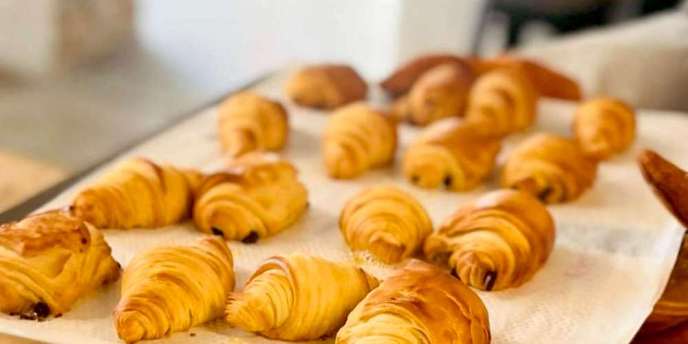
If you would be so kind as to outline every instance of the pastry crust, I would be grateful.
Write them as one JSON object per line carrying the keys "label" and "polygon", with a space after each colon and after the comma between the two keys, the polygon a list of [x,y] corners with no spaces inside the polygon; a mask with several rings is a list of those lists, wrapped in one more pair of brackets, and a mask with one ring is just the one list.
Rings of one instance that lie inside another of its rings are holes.
{"label": "pastry crust", "polygon": [[484,195],[476,200],[460,208],[445,221],[438,231],[432,234],[425,242],[424,251],[429,260],[441,265],[450,267],[453,273],[469,286],[484,290],[498,290],[517,287],[529,280],[544,265],[552,250],[555,238],[555,228],[553,219],[545,207],[536,199],[525,193],[512,190],[498,190]]}
{"label": "pastry crust", "polygon": [[510,68],[520,69],[527,77],[537,90],[540,95],[546,97],[578,101],[582,99],[582,91],[577,81],[542,64],[531,59],[509,55],[505,55],[494,58],[488,59],[475,59],[470,62],[475,72],[482,75],[497,69]]}
{"label": "pastry crust", "polygon": [[249,91],[245,91],[228,97],[218,108],[218,122],[219,138],[223,151],[230,155],[235,157],[251,151],[262,150],[279,150],[286,144],[289,129],[287,112],[281,104]]}
{"label": "pastry crust", "polygon": [[111,249],[104,240],[102,234],[92,225],[61,211],[51,211],[30,216],[20,221],[0,225],[0,312],[16,315],[30,319],[42,319],[50,315],[60,315],[69,310],[79,297],[103,285],[116,280],[120,271],[119,264],[111,257]]}
{"label": "pastry crust", "polygon": [[656,152],[649,150],[645,150],[638,156],[638,164],[645,179],[650,185],[657,196],[683,226],[688,228],[688,173],[664,158]]}
{"label": "pastry crust", "polygon": [[577,140],[583,151],[589,157],[600,160],[606,159],[627,149],[634,142],[636,127],[635,114],[632,108],[619,100],[607,97],[603,97],[586,101],[578,107],[574,116],[573,131]]}
{"label": "pastry crust", "polygon": [[453,116],[463,116],[467,101],[469,91],[474,79],[472,71],[466,66],[455,64],[444,64],[432,68],[422,75],[414,84],[410,91],[407,99],[408,103],[407,112],[401,116],[413,124],[423,126],[440,119]]}
{"label": "pastry crust", "polygon": [[139,158],[126,161],[104,175],[96,182],[82,190],[76,197],[72,203],[71,210],[74,215],[93,224],[98,228],[113,228],[124,229],[146,227],[160,227],[180,222],[189,217],[194,194],[202,177],[199,172],[191,170],[184,170],[168,165],[160,165],[146,159]]}
{"label": "pastry crust", "polygon": [[414,184],[426,188],[436,188],[442,185],[452,191],[464,191],[472,189],[478,185],[490,174],[494,167],[496,157],[501,148],[500,137],[485,132],[492,129],[487,129],[483,123],[468,122],[457,118],[447,118],[433,124],[423,131],[420,135],[409,147],[405,153],[403,160],[403,172],[406,178]]}
{"label": "pastry crust", "polygon": [[597,171],[597,162],[585,156],[575,141],[554,135],[541,133],[528,138],[515,148],[509,157],[502,173],[501,181],[502,187],[520,190],[535,196],[545,203],[556,203],[572,201],[593,185]]}
{"label": "pastry crust", "polygon": [[491,338],[487,311],[483,303],[475,293],[462,283],[437,267],[417,260],[413,260],[384,281],[363,299],[350,314],[344,327],[337,334],[335,344],[389,343],[424,344],[464,343],[483,344],[489,343]]}
{"label": "pastry crust", "polygon": [[285,87],[285,91],[288,97],[294,102],[303,106],[321,109],[332,109],[353,102],[365,99],[367,95],[367,91],[368,87],[366,83],[352,67],[346,65],[326,64],[321,65],[314,65],[303,68],[294,74],[288,81]]}
{"label": "pastry crust", "polygon": [[386,165],[393,161],[397,143],[396,122],[385,113],[377,110],[370,106],[363,103],[357,103],[340,108],[331,115],[323,134],[322,143],[322,152],[327,172],[330,177],[346,179],[353,178],[370,169]]}
{"label": "pastry crust", "polygon": [[189,246],[169,246],[155,248],[135,257],[125,269],[122,280],[121,298],[113,313],[114,325],[119,337],[127,343],[135,342],[140,340],[161,338],[174,332],[183,331],[199,324],[221,317],[223,313],[226,297],[234,286],[234,276],[232,254],[222,239],[208,236]]}
{"label": "pastry crust", "polygon": [[201,184],[193,212],[194,223],[199,231],[223,236],[226,240],[241,240],[246,243],[253,243],[259,239],[276,233],[286,228],[298,220],[307,207],[308,197],[306,187],[297,179],[297,171],[293,165],[273,154],[251,152],[233,161],[228,168],[223,171],[207,176]]}
{"label": "pastry crust", "polygon": [[489,72],[479,77],[470,91],[468,108],[466,112],[466,118],[471,121],[486,123],[495,134],[504,135],[523,130],[531,126],[535,120],[537,111],[536,107],[538,98],[537,92],[530,81],[521,70],[514,68],[501,68]]}
{"label": "pastry crust", "polygon": [[366,189],[347,202],[340,215],[339,224],[340,229],[348,245],[353,251],[365,250],[369,251],[385,263],[396,263],[414,254],[421,246],[424,240],[432,231],[432,223],[425,209],[414,197],[398,188],[391,186],[377,186]]}
{"label": "pastry crust", "polygon": [[470,63],[465,59],[461,57],[449,54],[428,54],[416,58],[409,61],[398,68],[393,73],[379,84],[391,97],[398,97],[409,92],[418,79],[424,74],[431,69],[438,66],[448,64],[456,66],[460,68],[470,68]]}
{"label": "pastry crust", "polygon": [[314,340],[334,333],[344,324],[347,315],[366,294],[377,285],[377,281],[355,266],[343,263],[335,263],[316,257],[294,254],[286,257],[273,257],[264,262],[248,281],[242,292],[231,293],[228,299],[226,310],[226,321],[233,326],[252,332],[257,332],[268,338],[293,341]]}

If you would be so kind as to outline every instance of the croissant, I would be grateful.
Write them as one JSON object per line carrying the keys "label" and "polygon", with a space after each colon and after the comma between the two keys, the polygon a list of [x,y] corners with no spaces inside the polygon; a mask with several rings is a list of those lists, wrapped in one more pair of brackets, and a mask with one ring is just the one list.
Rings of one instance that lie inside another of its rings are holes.
{"label": "croissant", "polygon": [[98,228],[114,228],[159,227],[180,222],[189,216],[194,192],[201,179],[200,173],[192,170],[183,170],[167,165],[159,165],[148,160],[139,158],[126,161],[105,175],[97,182],[84,189],[77,195],[72,204],[71,210],[74,215],[91,223]]}
{"label": "croissant", "polygon": [[229,240],[241,240],[246,243],[254,243],[260,238],[274,234],[284,229],[296,221],[303,213],[307,206],[307,190],[297,177],[297,172],[292,164],[275,156],[263,153],[253,152],[245,155],[236,160],[227,170],[207,176],[201,184],[193,212],[193,217],[197,228],[204,232],[220,235]]}
{"label": "croissant", "polygon": [[496,158],[501,146],[499,137],[487,133],[482,124],[464,121],[458,118],[448,118],[435,123],[423,131],[419,136],[408,148],[403,157],[403,172],[406,178],[414,184],[426,188],[435,188],[441,185],[452,191],[463,191],[476,187],[492,171]]}
{"label": "croissant", "polygon": [[51,315],[59,316],[70,309],[79,297],[103,285],[116,280],[120,271],[119,264],[112,258],[110,248],[104,240],[102,234],[90,224],[61,211],[52,211],[27,217],[20,221],[0,225],[0,312],[16,315],[26,319],[43,319]]}
{"label": "croissant", "polygon": [[424,251],[429,260],[441,265],[449,265],[455,275],[468,285],[483,290],[498,290],[520,286],[527,281],[544,265],[552,250],[555,237],[554,222],[546,208],[536,199],[525,193],[512,190],[498,190],[487,194],[459,209],[444,222],[438,231],[429,236],[424,245]]}
{"label": "croissant", "polygon": [[415,253],[425,239],[432,231],[432,223],[425,209],[413,196],[393,186],[377,186],[365,190],[347,202],[340,215],[339,224],[340,229],[350,247],[354,250],[368,250],[384,262],[389,263],[395,263]]}
{"label": "croissant", "polygon": [[402,116],[414,124],[423,126],[442,118],[453,116],[463,116],[469,90],[473,80],[473,74],[469,68],[461,65],[453,64],[445,64],[433,68],[429,70],[418,79],[410,91],[408,97],[408,115]]}
{"label": "croissant", "polygon": [[501,183],[503,187],[517,189],[531,194],[546,203],[556,203],[574,200],[593,184],[596,176],[597,164],[595,160],[586,157],[575,141],[550,134],[538,134],[529,138],[517,146],[508,158],[501,177]]}
{"label": "croissant", "polygon": [[582,100],[582,92],[580,86],[577,81],[542,64],[527,58],[507,55],[503,55],[495,58],[487,59],[472,59],[470,63],[475,73],[484,74],[497,69],[510,68],[515,68],[521,70],[537,90],[541,96],[569,100]]}
{"label": "croissant", "polygon": [[349,315],[345,325],[337,333],[335,344],[389,343],[408,344],[455,344],[462,343],[485,344],[490,342],[491,337],[487,310],[478,295],[462,283],[437,267],[414,259],[404,267],[396,271],[363,299]]}
{"label": "croissant", "polygon": [[366,83],[352,67],[344,65],[328,64],[308,66],[302,69],[293,75],[286,84],[285,91],[289,98],[297,104],[308,107],[327,109],[332,109],[353,102],[365,99],[367,94],[368,87]]}
{"label": "croissant", "polygon": [[653,151],[649,150],[645,150],[638,156],[638,163],[643,176],[654,192],[662,202],[671,212],[678,221],[688,228],[688,187],[688,172],[680,168]]}
{"label": "croissant", "polygon": [[369,169],[389,164],[393,160],[396,148],[397,137],[396,124],[393,119],[369,106],[358,102],[339,109],[331,115],[323,134],[322,151],[327,171],[331,177],[344,179],[356,177]]}
{"label": "croissant", "polygon": [[398,97],[409,92],[418,79],[428,71],[438,66],[448,64],[456,66],[463,69],[471,67],[471,65],[467,59],[458,56],[447,54],[432,54],[421,56],[407,62],[393,72],[393,73],[379,84],[387,93],[393,97]]}
{"label": "croissant", "polygon": [[250,278],[242,292],[231,293],[228,299],[226,310],[226,321],[233,326],[252,332],[257,332],[268,338],[295,341],[318,339],[324,336],[332,334],[344,324],[347,315],[366,294],[377,285],[377,281],[355,266],[348,264],[331,262],[317,257],[295,254],[285,257],[273,257],[264,262]]}
{"label": "croissant", "polygon": [[635,137],[635,115],[633,109],[619,100],[608,98],[598,98],[584,102],[576,111],[574,119],[573,128],[576,138],[583,152],[589,157],[600,160],[608,158],[613,154],[621,152],[631,145]]}
{"label": "croissant", "polygon": [[205,237],[190,246],[180,246],[158,247],[135,257],[125,269],[122,280],[121,292],[122,296],[113,313],[114,325],[119,337],[128,343],[146,339],[157,339],[174,332],[183,331],[197,325],[222,316],[226,297],[234,286],[233,258],[223,239],[215,237]]}
{"label": "croissant", "polygon": [[536,90],[528,79],[520,70],[503,68],[489,72],[479,77],[470,91],[467,110],[465,115],[468,120],[472,121],[488,123],[494,133],[504,135],[523,130],[532,125],[536,116],[536,105],[538,97]]}
{"label": "croissant", "polygon": [[231,96],[218,107],[218,123],[220,143],[224,151],[233,156],[238,156],[247,152],[258,150],[276,150],[281,148],[285,145],[288,134],[288,120],[287,113],[283,106],[278,102],[268,99],[249,91],[245,91]]}

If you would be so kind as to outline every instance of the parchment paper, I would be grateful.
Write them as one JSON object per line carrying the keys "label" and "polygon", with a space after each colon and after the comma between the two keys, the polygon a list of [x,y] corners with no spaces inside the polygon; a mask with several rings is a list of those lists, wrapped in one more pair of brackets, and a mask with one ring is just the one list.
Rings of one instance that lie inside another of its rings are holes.
{"label": "parchment paper", "polygon": [[[661,293],[676,257],[683,231],[654,197],[635,166],[634,158],[641,147],[652,147],[682,166],[688,166],[688,116],[675,113],[640,111],[638,141],[629,151],[602,164],[594,187],[575,202],[550,207],[557,224],[556,245],[550,259],[531,281],[519,288],[500,292],[478,292],[488,308],[494,343],[629,343]],[[466,194],[416,188],[403,180],[398,167],[373,171],[353,181],[336,181],[326,178],[320,156],[320,133],[327,119],[326,114],[290,105],[281,93],[285,72],[255,87],[259,92],[284,101],[290,113],[291,136],[283,155],[297,166],[302,181],[307,185],[311,207],[298,224],[272,237],[251,245],[229,242],[234,255],[238,289],[263,259],[273,255],[301,252],[339,260],[353,259],[341,238],[337,225],[338,214],[345,201],[365,187],[380,183],[394,183],[414,194],[428,210],[434,223],[438,224],[461,204],[496,187],[497,172],[486,185]],[[21,320],[4,315],[0,315],[0,332],[54,343],[119,343],[112,325],[111,312],[119,298],[119,282],[83,298],[61,318],[40,322]],[[207,109],[122,156],[143,156],[159,161],[211,171],[222,165],[216,134],[216,109]],[[125,266],[135,254],[158,245],[174,243],[188,243],[200,235],[190,223],[159,229],[113,230],[103,231],[116,259]],[[160,340],[167,343],[267,343],[272,342],[247,333],[231,329],[220,320]],[[574,105],[543,101],[540,107],[538,123],[531,131],[509,137],[499,159],[500,164],[514,145],[537,130],[568,134]],[[78,189],[100,174],[101,169],[41,208],[55,208],[68,204]],[[414,128],[402,124],[399,156],[416,132]],[[372,273],[384,273],[384,270],[371,268]]]}

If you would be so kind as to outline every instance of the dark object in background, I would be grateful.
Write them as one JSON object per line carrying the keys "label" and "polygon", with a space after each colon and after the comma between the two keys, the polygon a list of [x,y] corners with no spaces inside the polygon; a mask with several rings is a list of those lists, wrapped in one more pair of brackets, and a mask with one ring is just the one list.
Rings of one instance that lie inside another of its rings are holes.
{"label": "dark object in background", "polygon": [[619,7],[624,6],[637,9],[635,15],[644,15],[673,7],[679,4],[681,0],[587,0],[575,1],[559,0],[555,1],[549,0],[495,0],[493,9],[508,15],[509,21],[508,46],[512,47],[518,45],[521,31],[525,25],[532,21],[544,21],[555,27],[558,32],[564,33],[595,26],[599,26],[609,23],[611,13]]}

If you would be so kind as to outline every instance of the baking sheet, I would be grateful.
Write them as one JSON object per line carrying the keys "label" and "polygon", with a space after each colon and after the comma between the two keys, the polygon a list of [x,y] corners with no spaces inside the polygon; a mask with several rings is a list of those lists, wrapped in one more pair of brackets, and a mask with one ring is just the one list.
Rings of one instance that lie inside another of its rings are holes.
{"label": "baking sheet", "polygon": [[[494,343],[628,343],[660,295],[672,268],[683,233],[682,229],[660,205],[644,182],[633,160],[642,147],[652,147],[680,165],[688,166],[688,115],[642,110],[639,115],[638,141],[629,151],[602,164],[594,188],[572,203],[550,206],[557,225],[556,245],[548,262],[534,278],[520,288],[490,293],[478,292],[488,308]],[[487,184],[467,193],[454,193],[416,188],[403,180],[398,164],[393,168],[372,171],[353,181],[334,181],[326,177],[320,158],[320,133],[328,118],[322,113],[288,104],[281,92],[286,71],[254,87],[260,93],[282,100],[290,113],[291,132],[288,147],[281,153],[298,167],[302,181],[308,186],[311,208],[295,226],[253,245],[232,242],[238,289],[263,259],[273,255],[301,252],[339,260],[351,260],[352,256],[342,240],[336,224],[340,210],[346,200],[365,187],[381,183],[394,183],[416,196],[428,210],[434,223],[438,224],[461,204],[496,187],[496,172]],[[110,317],[119,297],[119,282],[83,298],[63,317],[42,322],[26,321],[0,314],[0,332],[48,342],[63,343],[119,343]],[[215,109],[211,107],[128,152],[117,160],[135,156],[211,171],[223,165],[217,141]],[[125,266],[135,254],[158,245],[190,242],[200,235],[189,223],[159,229],[105,230],[106,241],[112,246],[114,258]],[[220,320],[159,340],[166,343],[275,343],[229,327]],[[509,137],[499,158],[500,164],[513,146],[535,131],[546,131],[568,134],[574,106],[566,103],[542,101],[538,121],[531,131]],[[41,208],[47,209],[65,206],[80,188],[101,173],[101,168]],[[401,153],[418,130],[403,124],[400,129]],[[373,273],[385,272],[370,268]]]}

